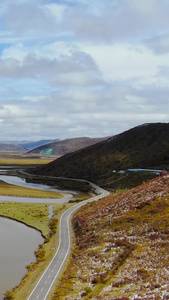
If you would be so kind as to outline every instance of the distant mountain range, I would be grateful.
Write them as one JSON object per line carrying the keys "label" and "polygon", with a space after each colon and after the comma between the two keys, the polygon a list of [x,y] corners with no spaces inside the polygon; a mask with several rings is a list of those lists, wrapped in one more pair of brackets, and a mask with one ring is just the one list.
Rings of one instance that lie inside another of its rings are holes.
{"label": "distant mountain range", "polygon": [[74,138],[61,140],[57,140],[53,142],[49,143],[47,143],[28,152],[31,153],[52,154],[54,155],[61,156],[78,150],[97,143],[106,139],[107,138],[97,138],[81,137],[77,137],[79,138]]}
{"label": "distant mountain range", "polygon": [[74,138],[61,140],[57,139],[53,140],[49,140],[29,141],[4,141],[0,142],[0,151],[29,151],[26,153],[35,154],[51,154],[57,156],[61,156],[78,150],[97,143],[107,138],[104,138],[106,137],[100,138],[78,137],[80,138]]}
{"label": "distant mountain range", "polygon": [[40,175],[59,176],[74,178],[80,178],[90,180],[95,183],[104,184],[112,181],[118,179],[117,171],[124,170],[131,168],[160,168],[169,169],[169,123],[154,123],[150,124],[144,124],[102,141],[96,144],[65,155],[44,166],[40,167],[33,171],[35,173]]}
{"label": "distant mountain range", "polygon": [[47,143],[55,141],[58,141],[58,139],[54,139],[56,140],[48,140],[30,141],[20,141],[14,140],[16,141],[0,141],[0,151],[12,151],[17,152],[29,150],[40,146]]}
{"label": "distant mountain range", "polygon": [[45,145],[49,143],[58,141],[58,139],[52,140],[51,140],[47,139],[49,140],[44,140],[34,141],[30,142],[32,141],[27,142],[29,141],[24,142],[20,142],[19,145],[29,150],[32,149],[39,147],[43,145]]}
{"label": "distant mountain range", "polygon": [[0,143],[0,151],[5,152],[7,151],[12,152],[18,152],[25,151],[25,148],[20,145],[7,143],[8,144],[2,143]]}

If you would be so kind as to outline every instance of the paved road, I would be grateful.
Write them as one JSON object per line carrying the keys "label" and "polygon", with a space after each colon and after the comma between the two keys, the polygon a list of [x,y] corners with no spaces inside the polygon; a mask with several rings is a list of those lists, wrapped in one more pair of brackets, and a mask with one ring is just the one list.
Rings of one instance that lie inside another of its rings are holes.
{"label": "paved road", "polygon": [[87,200],[77,204],[70,208],[65,212],[63,214],[61,217],[60,221],[59,234],[60,235],[59,240],[59,246],[57,251],[54,257],[34,288],[31,293],[27,300],[46,300],[55,282],[58,277],[65,262],[68,256],[70,250],[71,244],[71,239],[70,228],[69,224],[70,218],[73,212],[88,202],[96,201],[108,195],[109,193],[105,190],[104,190],[97,186],[91,183],[94,187],[97,192],[98,195],[91,198]]}

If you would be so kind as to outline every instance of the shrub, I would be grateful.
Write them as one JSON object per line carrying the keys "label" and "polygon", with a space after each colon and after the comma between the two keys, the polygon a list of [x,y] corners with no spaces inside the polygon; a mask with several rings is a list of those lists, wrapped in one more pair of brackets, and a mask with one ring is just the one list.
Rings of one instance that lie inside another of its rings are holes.
{"label": "shrub", "polygon": [[86,287],[84,292],[82,292],[81,297],[83,297],[87,295],[92,292],[92,288],[88,287]]}
{"label": "shrub", "polygon": [[8,290],[7,290],[5,294],[4,300],[10,300],[14,299],[13,292]]}
{"label": "shrub", "polygon": [[45,252],[47,252],[43,249],[42,248],[41,246],[39,249],[34,252],[38,263],[39,262],[46,260],[45,259]]}
{"label": "shrub", "polygon": [[57,229],[58,221],[58,219],[53,219],[49,222],[50,234],[51,236],[55,234]]}
{"label": "shrub", "polygon": [[148,271],[144,269],[141,269],[137,270],[137,274],[139,277],[140,275],[143,281],[144,279],[144,281],[148,279],[149,275]]}

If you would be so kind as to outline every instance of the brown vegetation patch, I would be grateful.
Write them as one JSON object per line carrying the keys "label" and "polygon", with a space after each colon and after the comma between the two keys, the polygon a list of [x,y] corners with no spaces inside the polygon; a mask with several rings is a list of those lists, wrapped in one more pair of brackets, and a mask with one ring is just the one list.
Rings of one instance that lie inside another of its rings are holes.
{"label": "brown vegetation patch", "polygon": [[79,299],[83,296],[84,299],[155,299],[166,299],[169,295],[168,277],[169,271],[169,176],[153,180],[118,196],[110,196],[97,202],[89,203],[80,209],[74,216],[72,221],[74,230],[76,237],[76,247],[72,254],[70,264],[63,277],[60,284],[57,288],[53,299],[61,300],[72,300]]}

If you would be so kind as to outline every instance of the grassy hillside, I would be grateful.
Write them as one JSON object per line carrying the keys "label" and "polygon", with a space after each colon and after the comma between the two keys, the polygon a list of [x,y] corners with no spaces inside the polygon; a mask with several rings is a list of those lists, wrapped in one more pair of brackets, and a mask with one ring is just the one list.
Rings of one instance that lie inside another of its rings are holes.
{"label": "grassy hillside", "polygon": [[112,195],[97,202],[89,203],[80,209],[73,217],[73,224],[76,240],[76,244],[69,264],[63,275],[62,279],[56,288],[52,300],[98,299],[111,300],[161,299],[165,300],[169,298],[168,274],[169,268],[169,175],[151,181],[120,195],[114,196]]}
{"label": "grassy hillside", "polygon": [[32,150],[28,153],[44,153],[44,152],[52,149],[52,154],[55,155],[61,156],[75,151],[97,143],[105,139],[106,138],[96,138],[82,137],[78,137],[80,138],[64,139],[66,140],[57,141],[43,145]]}
{"label": "grassy hillside", "polygon": [[[54,176],[61,176],[87,179],[100,184],[108,184],[111,182],[119,180],[123,176],[113,172],[113,170],[125,170],[129,168],[152,168],[169,169],[169,123],[155,123],[153,124],[147,124],[133,128],[120,134],[96,144],[63,156],[45,166],[43,166],[34,171],[35,174]],[[144,175],[143,175],[140,180],[136,180],[138,184],[144,180]],[[129,187],[132,185],[129,182]]]}
{"label": "grassy hillside", "polygon": [[25,148],[24,147],[20,145],[10,144],[0,143],[0,151],[6,151],[4,152],[9,151],[18,152],[25,151]]}
{"label": "grassy hillside", "polygon": [[18,146],[19,145],[25,148],[30,150],[31,149],[32,149],[42,146],[42,145],[56,141],[58,141],[58,139],[54,139],[56,140],[45,140],[33,141],[25,142],[27,141],[23,142],[18,142]]}

